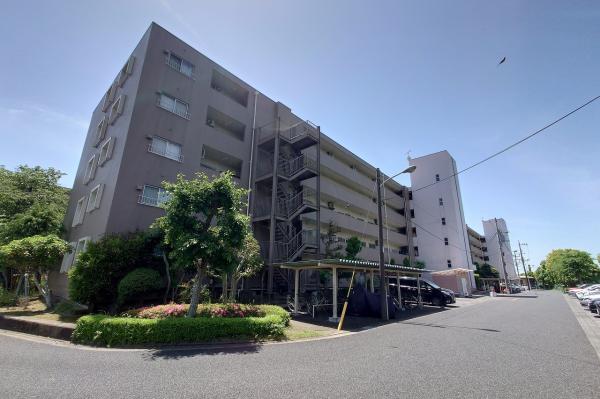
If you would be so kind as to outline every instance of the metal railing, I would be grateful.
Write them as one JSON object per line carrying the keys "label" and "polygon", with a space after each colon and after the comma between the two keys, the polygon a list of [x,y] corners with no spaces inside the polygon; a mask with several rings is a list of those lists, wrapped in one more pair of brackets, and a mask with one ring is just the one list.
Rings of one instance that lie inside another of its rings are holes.
{"label": "metal railing", "polygon": [[160,100],[160,96],[159,96],[156,103],[159,107],[175,114],[184,118],[185,119],[189,120],[190,118],[190,114],[188,110],[189,106],[183,102],[175,100],[175,101],[186,105],[186,109],[184,110],[180,110],[175,106],[172,108],[166,106],[162,104],[161,104]]}
{"label": "metal railing", "polygon": [[301,191],[290,198],[286,201],[286,214],[289,219],[293,214],[304,206],[316,206],[316,191],[308,187],[303,187],[302,191]]}
{"label": "metal railing", "polygon": [[148,146],[148,151],[155,154],[174,160],[179,162],[183,162],[183,155],[179,153],[179,154],[173,152],[169,152],[166,148],[159,148],[152,143],[151,142]]}
{"label": "metal railing", "polygon": [[153,197],[145,196],[141,193],[138,197],[138,203],[140,204],[152,206],[157,207],[158,207],[166,200],[157,197]]}

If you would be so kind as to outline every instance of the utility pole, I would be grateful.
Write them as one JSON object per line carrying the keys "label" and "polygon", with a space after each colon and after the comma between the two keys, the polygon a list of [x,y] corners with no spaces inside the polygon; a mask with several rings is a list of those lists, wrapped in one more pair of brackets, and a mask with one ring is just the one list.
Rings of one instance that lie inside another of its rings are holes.
{"label": "utility pole", "polygon": [[531,286],[527,273],[525,262],[523,254],[522,247],[520,241],[518,241],[519,248],[520,252],[521,260],[525,274],[526,280],[527,280],[528,288],[531,292]]}
{"label": "utility pole", "polygon": [[378,233],[379,255],[379,266],[380,288],[380,298],[381,318],[384,320],[389,320],[387,296],[387,287],[385,283],[385,268],[384,257],[383,234],[383,228],[381,188],[382,182],[380,169],[378,167],[376,171],[377,198],[378,218]]}
{"label": "utility pole", "polygon": [[506,263],[504,257],[504,253],[502,248],[502,244],[504,241],[504,237],[503,233],[501,233],[498,227],[497,218],[494,218],[496,227],[500,253],[504,276],[506,291],[507,289],[507,293],[510,293],[506,268]]}

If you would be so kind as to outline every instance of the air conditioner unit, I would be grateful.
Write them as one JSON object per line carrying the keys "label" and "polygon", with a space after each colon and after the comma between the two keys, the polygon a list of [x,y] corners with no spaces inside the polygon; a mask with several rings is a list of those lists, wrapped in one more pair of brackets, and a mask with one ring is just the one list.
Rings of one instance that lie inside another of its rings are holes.
{"label": "air conditioner unit", "polygon": [[139,185],[137,187],[136,185],[136,190],[139,191],[143,191],[143,186]]}
{"label": "air conditioner unit", "polygon": [[328,208],[332,210],[335,209],[334,206],[334,202],[328,202],[327,204]]}
{"label": "air conditioner unit", "polygon": [[215,126],[215,124],[213,120],[212,119],[208,119],[207,121],[207,125],[214,128]]}

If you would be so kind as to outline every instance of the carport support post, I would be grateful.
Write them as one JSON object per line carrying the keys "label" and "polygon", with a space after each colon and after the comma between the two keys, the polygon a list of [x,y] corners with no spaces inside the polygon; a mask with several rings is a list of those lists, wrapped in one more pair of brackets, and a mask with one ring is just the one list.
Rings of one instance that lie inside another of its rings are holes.
{"label": "carport support post", "polygon": [[423,307],[421,292],[420,278],[420,274],[417,275],[417,280],[418,302],[418,307],[421,308]]}
{"label": "carport support post", "polygon": [[371,270],[370,275],[370,289],[371,293],[374,293],[374,272],[375,271]]}
{"label": "carport support post", "polygon": [[332,306],[333,304],[332,316],[329,320],[329,321],[334,322],[340,321],[338,320],[337,311],[337,298],[338,282],[337,269],[336,267],[332,267],[332,283],[333,287],[332,296]]}
{"label": "carport support post", "polygon": [[299,269],[296,269],[295,272],[294,285],[295,283],[294,290],[294,314],[298,314],[298,305],[299,297],[298,299],[299,291]]}
{"label": "carport support post", "polygon": [[397,279],[397,283],[398,299],[400,307],[400,310],[404,310],[403,306],[402,305],[401,289],[400,284],[400,273],[398,272],[396,273]]}

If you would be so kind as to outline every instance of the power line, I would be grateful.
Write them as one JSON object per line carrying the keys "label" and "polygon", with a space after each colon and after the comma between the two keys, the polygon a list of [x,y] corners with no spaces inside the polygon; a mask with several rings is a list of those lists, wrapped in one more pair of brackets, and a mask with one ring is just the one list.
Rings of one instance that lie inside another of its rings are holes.
{"label": "power line", "polygon": [[419,188],[412,190],[413,193],[422,190],[447,180],[484,163],[528,140],[533,137],[558,123],[582,109],[589,105],[600,98],[600,95],[595,97],[545,126],[503,149],[449,176],[440,180]]}

